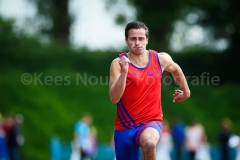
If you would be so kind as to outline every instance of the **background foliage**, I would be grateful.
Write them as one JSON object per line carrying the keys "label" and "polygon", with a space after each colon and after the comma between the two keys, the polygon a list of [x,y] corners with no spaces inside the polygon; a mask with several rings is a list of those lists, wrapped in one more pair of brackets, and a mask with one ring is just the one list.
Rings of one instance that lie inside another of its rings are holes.
{"label": "background foliage", "polygon": [[[98,130],[98,139],[100,143],[109,143],[114,129],[114,121],[116,109],[115,105],[110,102],[108,92],[109,67],[113,58],[119,54],[110,50],[89,52],[88,49],[74,49],[60,40],[57,40],[60,36],[60,31],[55,30],[53,26],[51,32],[59,36],[53,36],[55,40],[47,44],[39,42],[37,36],[31,37],[27,37],[20,32],[16,32],[13,28],[13,21],[0,19],[0,95],[1,99],[0,104],[0,112],[5,116],[16,113],[22,113],[25,119],[22,127],[22,131],[25,138],[25,143],[21,151],[22,155],[22,159],[30,159],[41,160],[50,158],[49,149],[50,138],[54,135],[58,135],[62,141],[69,142],[73,139],[73,126],[83,112],[91,112],[94,117],[94,125]],[[184,54],[170,54],[173,58],[182,68],[186,76],[189,76],[188,81],[192,94],[190,99],[182,103],[172,103],[172,93],[178,86],[173,83],[163,83],[162,92],[164,118],[169,121],[178,116],[186,125],[193,119],[198,119],[205,127],[209,142],[213,144],[218,144],[217,135],[222,118],[229,117],[233,122],[232,132],[236,134],[240,132],[240,127],[236,124],[240,123],[237,100],[240,87],[239,82],[240,77],[237,71],[239,59],[239,18],[236,18],[237,12],[236,8],[238,1],[188,1],[182,2],[174,1],[169,1],[162,3],[155,1],[158,4],[152,5],[147,1],[130,1],[138,10],[137,19],[146,22],[150,29],[150,41],[149,48],[155,48],[156,50],[164,48],[168,51],[168,41],[165,37],[173,31],[173,22],[178,19],[182,19],[196,7],[207,15],[195,23],[207,27],[213,28],[215,37],[223,37],[227,39],[230,44],[228,48],[221,53],[217,53],[211,50],[201,50],[196,51],[194,47]],[[22,83],[21,78],[26,72],[33,76],[33,81],[28,86]],[[219,77],[220,81],[218,85],[213,85],[208,82],[215,76]],[[194,83],[194,76],[200,79],[203,72],[206,73],[206,77],[202,79],[200,84]],[[234,28],[234,33],[228,33],[225,29],[228,24]],[[57,85],[53,80],[45,81],[50,77],[54,79],[60,77],[60,81]],[[164,78],[170,75],[164,72]],[[227,3],[226,8],[220,6]],[[43,5],[49,3],[44,1]]]}

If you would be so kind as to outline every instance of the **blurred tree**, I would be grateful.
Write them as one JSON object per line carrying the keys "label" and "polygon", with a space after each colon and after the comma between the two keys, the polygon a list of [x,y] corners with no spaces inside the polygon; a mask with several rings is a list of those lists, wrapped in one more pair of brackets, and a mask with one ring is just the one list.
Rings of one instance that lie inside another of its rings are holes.
{"label": "blurred tree", "polygon": [[[171,33],[173,29],[172,23],[178,16],[178,10],[180,6],[179,1],[168,0],[160,1],[156,1],[152,2],[144,0],[127,0],[128,4],[131,5],[136,8],[136,18],[137,20],[142,21],[149,27],[150,33],[150,37],[151,41],[149,41],[149,48],[152,48],[161,51],[165,51],[168,49],[168,45],[169,33]],[[107,5],[113,5],[117,4],[117,0],[106,0]],[[125,14],[123,13],[120,15],[122,16]]]}
{"label": "blurred tree", "polygon": [[72,21],[72,20],[69,14],[68,9],[69,0],[29,0],[32,1],[36,4],[38,11],[38,18],[43,21],[43,25],[40,27],[43,33],[47,33],[52,39],[60,42],[64,44],[69,44],[69,40],[70,28]]}
{"label": "blurred tree", "polygon": [[[136,19],[145,23],[149,27],[150,31],[150,36],[151,40],[149,43],[149,48],[153,48],[162,51],[168,51],[169,41],[174,28],[174,22],[180,20],[187,24],[191,26],[197,25],[203,27],[204,30],[208,31],[208,35],[213,45],[228,49],[238,50],[239,46],[238,44],[240,40],[240,34],[239,30],[240,26],[240,20],[238,17],[239,11],[240,1],[234,0],[204,0],[200,1],[192,0],[179,1],[171,0],[156,1],[136,0],[126,0],[128,4],[133,6],[136,10]],[[119,0],[104,0],[111,6],[116,5]],[[191,47],[188,51],[193,49],[196,47]],[[122,12],[121,16],[125,15]]]}
{"label": "blurred tree", "polygon": [[197,12],[201,11],[201,14],[198,14],[198,17],[195,23],[207,29],[211,30],[211,33],[213,37],[218,43],[218,45],[223,45],[222,41],[220,40],[226,40],[227,42],[227,51],[229,50],[234,51],[234,52],[239,50],[240,32],[240,24],[239,11],[240,1],[236,0],[204,0],[202,1],[188,0],[188,13],[185,13],[184,17],[185,16],[189,15],[189,13]]}
{"label": "blurred tree", "polygon": [[[15,36],[13,32],[13,20],[4,20],[0,15],[0,48],[3,50],[8,47],[12,45],[12,39],[15,39]],[[0,53],[2,53],[1,51]]]}

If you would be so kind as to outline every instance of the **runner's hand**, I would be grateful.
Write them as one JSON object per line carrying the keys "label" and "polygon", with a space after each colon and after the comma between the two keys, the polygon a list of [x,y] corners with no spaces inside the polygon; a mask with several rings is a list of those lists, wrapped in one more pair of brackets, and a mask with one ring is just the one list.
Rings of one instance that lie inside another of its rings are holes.
{"label": "runner's hand", "polygon": [[173,102],[181,102],[187,99],[188,98],[190,97],[185,94],[184,93],[182,90],[175,90],[175,93],[173,95]]}
{"label": "runner's hand", "polygon": [[121,68],[122,73],[127,73],[128,71],[130,61],[126,56],[122,56],[119,61],[119,64]]}

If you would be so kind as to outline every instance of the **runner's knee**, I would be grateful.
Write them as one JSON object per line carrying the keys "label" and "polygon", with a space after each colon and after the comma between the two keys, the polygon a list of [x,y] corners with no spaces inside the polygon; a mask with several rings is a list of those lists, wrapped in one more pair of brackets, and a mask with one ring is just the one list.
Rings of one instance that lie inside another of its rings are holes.
{"label": "runner's knee", "polygon": [[142,148],[145,152],[154,150],[156,147],[155,142],[154,144],[153,140],[149,139],[151,140],[148,140],[144,142],[143,141]]}

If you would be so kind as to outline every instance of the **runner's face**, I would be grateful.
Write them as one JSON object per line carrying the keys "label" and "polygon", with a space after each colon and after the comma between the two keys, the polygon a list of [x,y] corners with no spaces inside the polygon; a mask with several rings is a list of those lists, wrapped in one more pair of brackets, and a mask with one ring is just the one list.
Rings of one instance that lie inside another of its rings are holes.
{"label": "runner's face", "polygon": [[128,38],[126,40],[126,44],[127,44],[129,49],[131,53],[140,54],[144,53],[146,49],[146,45],[148,44],[148,38],[146,36],[145,31],[142,27],[141,29],[132,29],[128,31]]}

